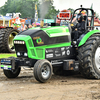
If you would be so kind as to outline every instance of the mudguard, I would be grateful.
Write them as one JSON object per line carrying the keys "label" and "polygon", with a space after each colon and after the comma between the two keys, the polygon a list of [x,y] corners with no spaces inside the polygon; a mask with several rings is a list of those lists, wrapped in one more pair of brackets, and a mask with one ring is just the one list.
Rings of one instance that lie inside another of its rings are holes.
{"label": "mudguard", "polygon": [[78,47],[82,46],[87,40],[91,35],[98,33],[100,33],[100,30],[93,30],[87,33],[88,34],[83,34],[82,38],[81,36],[78,42]]}

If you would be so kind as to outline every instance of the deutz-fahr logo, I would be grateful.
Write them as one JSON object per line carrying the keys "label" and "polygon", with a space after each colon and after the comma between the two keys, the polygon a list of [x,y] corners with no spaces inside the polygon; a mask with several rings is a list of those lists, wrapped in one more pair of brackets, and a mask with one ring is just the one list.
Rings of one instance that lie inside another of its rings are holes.
{"label": "deutz-fahr logo", "polygon": [[39,44],[44,44],[44,43],[40,37],[33,37],[33,40],[36,40],[36,43]]}

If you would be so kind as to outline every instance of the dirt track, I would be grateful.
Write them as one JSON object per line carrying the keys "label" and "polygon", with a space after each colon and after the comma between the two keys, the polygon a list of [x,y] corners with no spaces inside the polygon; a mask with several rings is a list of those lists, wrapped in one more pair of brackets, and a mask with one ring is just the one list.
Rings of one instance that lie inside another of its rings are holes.
{"label": "dirt track", "polygon": [[53,75],[51,79],[46,83],[40,83],[36,81],[33,75],[32,69],[31,71],[27,70],[22,70],[18,78],[14,79],[7,79],[4,75],[1,69],[0,70],[0,100],[100,100],[100,80],[92,80],[84,79],[81,75],[65,76],[59,76]]}

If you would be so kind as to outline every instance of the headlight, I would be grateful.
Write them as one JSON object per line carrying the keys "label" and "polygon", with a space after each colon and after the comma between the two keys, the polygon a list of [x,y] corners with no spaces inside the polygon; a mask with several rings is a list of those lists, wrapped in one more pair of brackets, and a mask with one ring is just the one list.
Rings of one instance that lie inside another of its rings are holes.
{"label": "headlight", "polygon": [[24,53],[24,56],[28,56],[27,53]]}
{"label": "headlight", "polygon": [[14,44],[25,44],[25,42],[23,41],[14,41]]}
{"label": "headlight", "polygon": [[21,55],[20,52],[17,52],[17,56],[20,56]]}
{"label": "headlight", "polygon": [[22,40],[22,44],[25,44],[24,40],[23,42]]}

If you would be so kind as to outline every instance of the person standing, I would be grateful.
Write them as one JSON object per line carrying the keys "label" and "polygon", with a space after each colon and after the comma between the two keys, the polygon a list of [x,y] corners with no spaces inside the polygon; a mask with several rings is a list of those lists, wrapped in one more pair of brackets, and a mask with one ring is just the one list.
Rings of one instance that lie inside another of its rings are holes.
{"label": "person standing", "polygon": [[24,22],[22,22],[21,25],[21,31],[22,31],[26,30]]}

